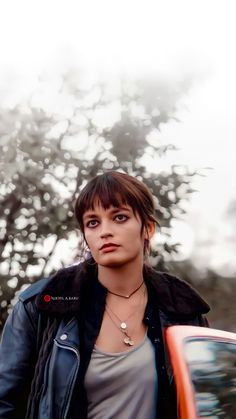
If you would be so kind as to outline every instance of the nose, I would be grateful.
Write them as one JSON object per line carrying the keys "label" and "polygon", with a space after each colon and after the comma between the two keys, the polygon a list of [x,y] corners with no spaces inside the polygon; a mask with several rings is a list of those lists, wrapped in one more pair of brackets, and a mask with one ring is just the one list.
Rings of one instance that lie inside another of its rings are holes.
{"label": "nose", "polygon": [[103,238],[109,237],[113,236],[113,235],[110,224],[109,222],[103,222],[101,225],[100,233],[100,237]]}

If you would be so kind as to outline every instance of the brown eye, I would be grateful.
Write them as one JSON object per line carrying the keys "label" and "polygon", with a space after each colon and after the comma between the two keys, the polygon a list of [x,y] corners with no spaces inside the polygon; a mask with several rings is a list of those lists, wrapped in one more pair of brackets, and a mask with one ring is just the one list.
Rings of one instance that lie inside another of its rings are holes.
{"label": "brown eye", "polygon": [[125,221],[129,218],[125,215],[123,214],[120,214],[116,215],[115,219],[118,221],[123,222],[121,221]]}
{"label": "brown eye", "polygon": [[93,228],[97,226],[98,222],[97,220],[90,220],[86,225],[86,227],[91,228]]}

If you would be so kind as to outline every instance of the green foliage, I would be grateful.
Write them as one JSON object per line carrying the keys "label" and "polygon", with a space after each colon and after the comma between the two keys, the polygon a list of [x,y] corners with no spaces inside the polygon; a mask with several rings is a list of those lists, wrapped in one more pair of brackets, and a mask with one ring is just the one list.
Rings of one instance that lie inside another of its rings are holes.
{"label": "green foliage", "polygon": [[[0,196],[0,227],[1,297],[0,295],[2,324],[7,316],[7,311],[15,294],[23,285],[33,281],[53,269],[53,260],[56,247],[62,239],[69,240],[76,227],[73,215],[73,203],[83,184],[97,174],[109,169],[122,170],[138,177],[148,185],[156,198],[157,206],[156,214],[165,235],[169,234],[171,227],[171,220],[184,212],[180,203],[191,191],[191,177],[196,174],[173,165],[167,173],[157,169],[159,164],[169,150],[175,150],[172,144],[162,144],[160,127],[175,117],[177,103],[188,86],[178,85],[175,89],[162,81],[146,83],[140,81],[132,82],[123,79],[114,94],[106,84],[95,85],[87,89],[78,86],[75,79],[65,79],[59,94],[71,100],[71,112],[69,116],[50,114],[45,110],[34,106],[18,106],[12,110],[2,110],[0,115]],[[167,254],[177,251],[177,245],[164,244],[153,250],[152,263],[162,267]],[[143,156],[150,157],[155,164],[155,170],[147,168]],[[68,263],[80,256],[80,251],[75,249]],[[28,273],[29,267],[36,267],[33,275]],[[48,240],[53,239],[49,247]]]}

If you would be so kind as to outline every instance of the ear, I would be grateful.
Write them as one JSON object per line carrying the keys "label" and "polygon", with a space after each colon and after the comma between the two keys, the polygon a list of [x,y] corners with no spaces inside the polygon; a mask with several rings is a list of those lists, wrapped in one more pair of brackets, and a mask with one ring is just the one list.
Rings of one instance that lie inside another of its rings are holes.
{"label": "ear", "polygon": [[144,239],[150,240],[154,235],[155,233],[155,224],[156,223],[152,222],[151,223],[150,222],[144,232]]}

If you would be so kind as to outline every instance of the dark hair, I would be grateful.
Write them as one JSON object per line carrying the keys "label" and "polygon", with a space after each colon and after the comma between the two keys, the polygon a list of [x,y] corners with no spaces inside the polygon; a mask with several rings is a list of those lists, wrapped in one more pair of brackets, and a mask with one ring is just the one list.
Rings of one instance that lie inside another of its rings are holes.
{"label": "dark hair", "polygon": [[129,205],[133,210],[135,215],[139,215],[142,224],[141,233],[146,229],[151,222],[160,225],[155,217],[155,209],[153,197],[147,186],[136,178],[127,174],[116,171],[109,171],[95,177],[87,183],[80,193],[75,204],[75,215],[80,229],[84,236],[83,214],[90,209],[94,210],[94,203],[99,202],[104,209],[108,209],[111,206],[118,207],[122,205]]}

